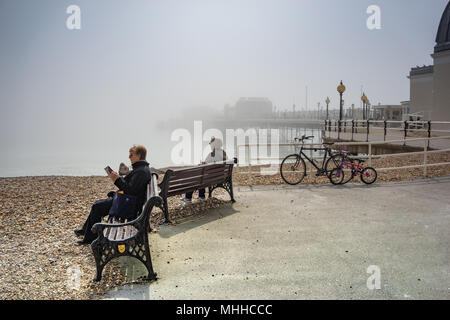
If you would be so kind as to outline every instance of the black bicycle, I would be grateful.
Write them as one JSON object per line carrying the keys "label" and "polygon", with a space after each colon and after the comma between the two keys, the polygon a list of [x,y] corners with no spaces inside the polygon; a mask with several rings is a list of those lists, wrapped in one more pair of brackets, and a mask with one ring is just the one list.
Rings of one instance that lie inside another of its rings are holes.
{"label": "black bicycle", "polygon": [[[302,182],[306,174],[306,164],[304,159],[308,160],[317,170],[316,176],[327,176],[332,184],[339,184],[343,182],[344,178],[344,172],[339,170],[340,171],[332,169],[341,168],[342,161],[350,161],[345,153],[339,153],[333,154],[330,147],[334,143],[323,143],[324,147],[320,148],[314,147],[304,147],[304,141],[315,138],[312,136],[306,136],[304,135],[300,138],[295,138],[294,141],[298,141],[302,143],[298,154],[292,154],[285,157],[280,166],[280,173],[283,180],[290,185],[296,185]],[[319,167],[319,163],[314,159],[310,159],[303,151],[305,150],[312,151],[319,151],[317,150],[325,151],[321,167]]]}

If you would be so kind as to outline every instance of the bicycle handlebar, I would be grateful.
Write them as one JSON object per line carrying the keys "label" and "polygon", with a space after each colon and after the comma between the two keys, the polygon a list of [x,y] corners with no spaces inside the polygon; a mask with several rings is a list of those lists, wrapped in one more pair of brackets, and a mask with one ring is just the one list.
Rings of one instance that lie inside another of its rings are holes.
{"label": "bicycle handlebar", "polygon": [[301,141],[303,142],[305,140],[314,139],[314,136],[306,136],[304,135],[300,138],[294,138],[294,141]]}

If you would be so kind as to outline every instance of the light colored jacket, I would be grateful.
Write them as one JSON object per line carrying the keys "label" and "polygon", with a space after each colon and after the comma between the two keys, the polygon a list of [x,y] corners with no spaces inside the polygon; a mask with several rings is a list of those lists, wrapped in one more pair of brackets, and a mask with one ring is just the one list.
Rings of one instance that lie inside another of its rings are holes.
{"label": "light colored jacket", "polygon": [[208,155],[206,159],[205,158],[205,163],[212,163],[225,161],[227,160],[227,156],[225,151],[221,148],[215,149],[210,153]]}

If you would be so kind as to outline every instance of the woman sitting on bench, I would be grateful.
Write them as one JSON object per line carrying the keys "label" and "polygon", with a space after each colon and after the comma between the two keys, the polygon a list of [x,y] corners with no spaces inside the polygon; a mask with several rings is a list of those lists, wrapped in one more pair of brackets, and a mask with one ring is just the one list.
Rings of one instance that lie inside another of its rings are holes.
{"label": "woman sitting on bench", "polygon": [[[126,194],[138,197],[137,198],[136,203],[136,217],[139,212],[146,201],[146,197],[147,185],[151,178],[151,173],[149,167],[149,163],[145,160],[147,152],[146,148],[143,146],[134,146],[129,149],[129,157],[133,170],[128,173],[125,177],[120,177],[119,174],[113,171],[109,172],[108,175],[115,185]],[[90,244],[95,239],[97,235],[92,233],[91,229],[94,224],[100,222],[102,218],[108,214],[113,202],[113,197],[108,194],[108,199],[99,200],[95,202],[86,221],[81,230],[75,230],[75,234],[78,236],[84,236],[83,240],[76,242],[79,244]]]}

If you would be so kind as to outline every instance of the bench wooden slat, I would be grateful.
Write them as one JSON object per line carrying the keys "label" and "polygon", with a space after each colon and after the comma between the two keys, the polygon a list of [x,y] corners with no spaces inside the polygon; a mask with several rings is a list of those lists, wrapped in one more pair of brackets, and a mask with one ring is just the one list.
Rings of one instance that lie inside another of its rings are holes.
{"label": "bench wooden slat", "polygon": [[204,180],[205,178],[218,177],[222,177],[226,178],[227,177],[227,173],[224,171],[220,171],[222,172],[218,172],[208,173],[204,175]]}
{"label": "bench wooden slat", "polygon": [[196,168],[194,169],[189,169],[175,170],[172,175],[171,178],[171,180],[181,179],[194,176],[201,176],[203,172],[204,168]]}
{"label": "bench wooden slat", "polygon": [[180,180],[172,181],[172,179],[169,183],[169,190],[178,188],[179,186],[188,184],[197,184],[201,183],[202,179],[203,176],[199,177],[197,177],[189,179]]}
{"label": "bench wooden slat", "polygon": [[217,183],[224,182],[227,178],[229,176],[223,173],[217,173],[215,174],[205,175],[203,182],[203,184],[206,184],[213,183],[213,181],[220,180],[222,180]]}
{"label": "bench wooden slat", "polygon": [[224,173],[228,173],[229,171],[229,169],[227,165],[226,167],[214,168],[209,169],[205,170],[204,174],[212,174],[220,172]]}
{"label": "bench wooden slat", "polygon": [[108,238],[110,240],[115,240],[116,235],[117,231],[117,228],[110,227],[112,228],[110,229],[112,229]]}
{"label": "bench wooden slat", "polygon": [[168,189],[169,191],[173,189],[177,189],[185,185],[196,185],[201,184],[202,179],[201,178],[199,179],[183,181],[179,181],[173,184],[172,183],[170,184]]}
{"label": "bench wooden slat", "polygon": [[197,190],[195,189],[202,188],[203,184],[199,184],[201,183],[193,185],[194,184],[192,184],[181,187],[174,189],[171,190],[167,192],[167,196],[170,196],[180,194],[187,192],[188,192],[192,189]]}
{"label": "bench wooden slat", "polygon": [[133,226],[127,226],[125,227],[126,229],[124,238],[126,239],[130,238],[131,231],[131,227]]}

